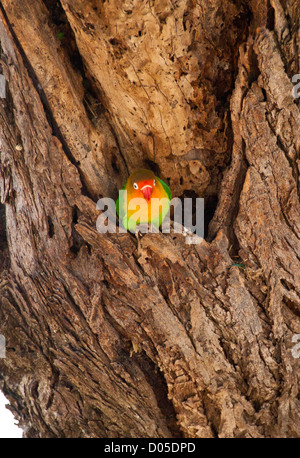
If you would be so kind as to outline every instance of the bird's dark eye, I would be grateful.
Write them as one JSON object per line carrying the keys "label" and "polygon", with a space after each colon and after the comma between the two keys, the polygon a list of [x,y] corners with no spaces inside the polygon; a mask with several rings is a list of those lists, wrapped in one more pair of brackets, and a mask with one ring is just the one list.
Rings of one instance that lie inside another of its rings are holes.
{"label": "bird's dark eye", "polygon": [[138,188],[138,187],[137,183],[133,183],[133,188],[137,190]]}

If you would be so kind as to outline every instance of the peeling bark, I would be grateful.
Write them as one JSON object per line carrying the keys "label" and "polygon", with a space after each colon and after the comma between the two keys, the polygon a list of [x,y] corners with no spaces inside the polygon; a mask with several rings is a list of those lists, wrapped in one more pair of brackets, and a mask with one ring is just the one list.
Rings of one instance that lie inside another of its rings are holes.
{"label": "peeling bark", "polygon": [[[294,336],[300,334],[299,137],[299,101],[292,96],[292,76],[299,72],[299,4],[276,0],[255,2],[145,1],[103,1],[3,0],[0,5],[1,64],[7,83],[7,97],[0,103],[0,256],[0,333],[6,336],[6,358],[0,361],[0,385],[27,437],[300,437],[299,360],[293,354]],[[169,183],[174,196],[205,196],[208,227],[207,239],[198,245],[187,245],[181,234],[147,234],[138,242],[132,234],[101,234],[96,231],[97,201],[100,196],[116,197],[129,172],[140,166],[150,167]]]}

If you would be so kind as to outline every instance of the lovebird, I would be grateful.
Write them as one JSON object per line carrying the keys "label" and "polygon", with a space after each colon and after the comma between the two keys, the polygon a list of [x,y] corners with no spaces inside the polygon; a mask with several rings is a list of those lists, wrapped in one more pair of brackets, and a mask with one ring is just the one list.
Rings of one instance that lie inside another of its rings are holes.
{"label": "lovebird", "polygon": [[[126,182],[121,191],[125,190],[127,191],[127,201],[124,197],[122,192],[120,192],[116,204],[116,211],[125,229],[134,232],[139,224],[150,223],[158,229],[168,213],[172,197],[170,187],[156,176],[151,170],[145,169],[139,169],[132,172]],[[130,201],[135,198],[140,198],[142,206],[137,205],[132,201],[130,206]],[[139,210],[138,218],[132,216]],[[160,206],[158,199],[163,199]]]}

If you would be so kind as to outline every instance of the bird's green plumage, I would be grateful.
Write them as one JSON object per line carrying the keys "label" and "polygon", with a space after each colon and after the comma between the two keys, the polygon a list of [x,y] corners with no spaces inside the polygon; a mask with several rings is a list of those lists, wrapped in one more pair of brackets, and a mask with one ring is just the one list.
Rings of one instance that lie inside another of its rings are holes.
{"label": "bird's green plumage", "polygon": [[156,178],[162,185],[167,195],[170,200],[172,199],[172,196],[171,191],[168,185],[159,178],[157,176]]}
{"label": "bird's green plumage", "polygon": [[[153,197],[166,198],[167,200],[163,205],[159,207],[159,214],[153,216],[151,212],[151,218],[149,218],[149,203],[147,202],[148,208],[147,212],[144,216],[140,223],[148,222],[159,228],[166,216],[169,210],[169,204],[172,198],[171,190],[165,182],[159,178],[154,176],[153,172],[145,170],[140,170],[132,173],[124,185],[121,190],[127,190],[127,200],[130,201],[130,199],[135,197],[139,194],[133,189],[132,176],[138,176],[139,180],[143,182],[143,172],[145,176],[145,180],[149,179],[150,174],[156,182],[153,194]],[[116,210],[119,218],[126,229],[134,232],[136,228],[136,222],[131,219],[127,207],[123,197],[119,195],[116,202]]]}

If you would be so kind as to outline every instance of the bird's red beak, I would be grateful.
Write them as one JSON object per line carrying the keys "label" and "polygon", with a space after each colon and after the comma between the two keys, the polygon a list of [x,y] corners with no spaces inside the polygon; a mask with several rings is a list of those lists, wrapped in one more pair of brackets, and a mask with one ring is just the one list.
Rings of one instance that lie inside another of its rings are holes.
{"label": "bird's red beak", "polygon": [[152,186],[148,185],[146,185],[141,189],[143,193],[145,199],[149,201],[151,197],[152,193]]}

